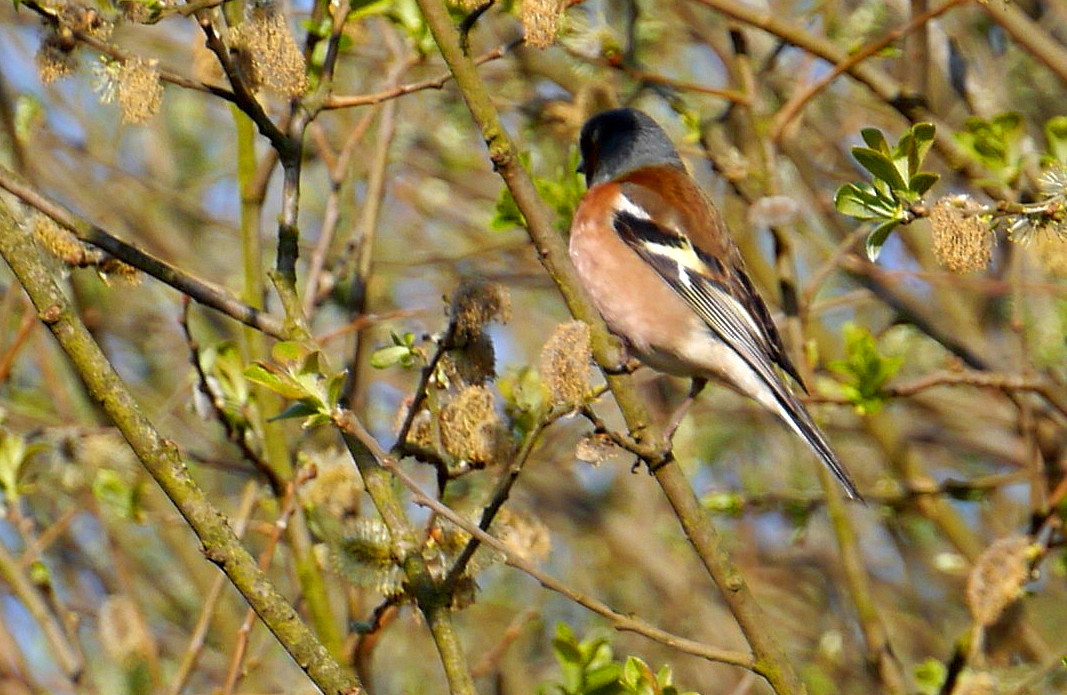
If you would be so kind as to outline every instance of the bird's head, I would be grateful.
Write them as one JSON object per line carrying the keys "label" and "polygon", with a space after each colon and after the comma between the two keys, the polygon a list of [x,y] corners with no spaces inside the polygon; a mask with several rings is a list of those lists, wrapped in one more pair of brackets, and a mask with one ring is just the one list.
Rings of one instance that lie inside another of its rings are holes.
{"label": "bird's head", "polygon": [[587,186],[591,186],[609,181],[634,170],[649,166],[671,166],[684,169],[684,165],[670,139],[663,129],[647,114],[632,108],[622,108],[602,112],[589,119],[582,128],[579,143],[582,160],[577,170],[585,175]]}

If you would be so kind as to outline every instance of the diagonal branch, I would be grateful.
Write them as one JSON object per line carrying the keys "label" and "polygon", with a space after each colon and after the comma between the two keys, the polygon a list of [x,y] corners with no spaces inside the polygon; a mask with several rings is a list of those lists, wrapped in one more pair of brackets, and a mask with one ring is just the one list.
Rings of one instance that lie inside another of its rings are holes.
{"label": "diagonal branch", "polygon": [[[418,0],[418,5],[487,145],[490,160],[510,191],[527,222],[527,228],[542,263],[557,285],[572,314],[592,327],[592,348],[599,365],[618,365],[621,361],[603,322],[580,287],[573,266],[568,262],[564,242],[552,225],[552,217],[519,159],[518,151],[503,127],[493,102],[470,57],[463,51],[458,33],[441,0]],[[707,517],[687,479],[668,451],[649,464],[697,554],[716,584],[753,650],[760,672],[780,695],[804,692],[803,684],[774,634],[773,625],[756,602],[744,578],[726,551],[722,539]],[[629,428],[645,440],[660,443],[663,439],[662,429],[651,424],[639,395],[628,377],[607,373],[605,377]]]}
{"label": "diagonal branch", "polygon": [[323,692],[333,695],[356,695],[361,689],[359,682],[334,660],[265,573],[261,571],[235,534],[228,520],[210,501],[203,490],[190,474],[175,444],[164,438],[149,420],[75,312],[42,259],[30,232],[20,228],[5,205],[0,205],[0,252],[37,309],[38,315],[52,333],[83,381],[87,390],[119,429],[145,468],[176,507],[202,543],[204,555],[224,572],[295,661]]}
{"label": "diagonal branch", "polygon": [[269,314],[243,303],[224,290],[196,277],[121,240],[99,227],[80,217],[62,205],[21,181],[14,172],[0,165],[0,186],[40,212],[69,230],[80,240],[103,250],[120,260],[163,282],[200,303],[273,337],[284,339],[286,335],[281,322]]}
{"label": "diagonal branch", "polygon": [[350,411],[340,411],[333,420],[345,435],[347,441],[357,441],[368,462],[382,470],[387,471],[412,493],[413,501],[449,521],[470,535],[473,540],[492,548],[503,555],[507,564],[529,575],[547,589],[558,593],[611,621],[617,630],[633,632],[686,653],[712,661],[739,666],[763,674],[763,665],[747,653],[717,648],[661,630],[639,618],[616,611],[605,603],[572,590],[564,583],[539,569],[516,553],[507,545],[423,490],[414,479],[398,466],[395,458],[387,453],[367,431]]}
{"label": "diagonal branch", "polygon": [[840,61],[827,73],[804,89],[799,91],[779,110],[772,123],[770,133],[771,141],[778,142],[786,128],[812,99],[821,92],[838,77],[893,43],[920,29],[932,20],[957,6],[971,1],[969,0],[947,0],[943,4],[919,15],[903,26],[891,30],[879,39],[868,43],[858,50],[849,54],[845,60]]}

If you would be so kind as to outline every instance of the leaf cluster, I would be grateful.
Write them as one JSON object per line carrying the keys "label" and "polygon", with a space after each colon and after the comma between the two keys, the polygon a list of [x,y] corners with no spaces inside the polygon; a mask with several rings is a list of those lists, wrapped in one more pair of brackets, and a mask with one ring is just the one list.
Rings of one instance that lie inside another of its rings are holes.
{"label": "leaf cluster", "polygon": [[264,387],[271,391],[296,402],[271,419],[276,420],[301,417],[305,418],[302,426],[306,429],[330,422],[344,383],[345,372],[327,373],[321,352],[294,341],[283,341],[275,344],[272,349],[273,363],[258,361],[249,366],[244,373],[247,379]]}
{"label": "leaf cluster", "polygon": [[993,183],[1011,184],[1019,176],[1023,158],[1023,150],[1022,145],[1025,133],[1024,117],[1018,112],[1006,112],[989,119],[973,116],[967,118],[961,130],[953,136],[968,155],[987,169],[993,174]]}
{"label": "leaf cluster", "polygon": [[886,402],[885,386],[904,363],[904,357],[888,357],[879,353],[876,340],[867,328],[850,323],[846,325],[843,333],[846,355],[845,359],[830,362],[829,367],[846,381],[841,387],[845,397],[861,415],[877,413]]}
{"label": "leaf cluster", "polygon": [[556,692],[566,695],[697,695],[692,692],[684,692],[674,685],[672,672],[669,666],[664,666],[656,673],[641,659],[631,656],[622,662],[615,659],[611,643],[607,638],[594,636],[580,641],[566,624],[558,623],[552,648],[562,670],[563,682],[552,685]]}
{"label": "leaf cluster", "polygon": [[935,127],[929,123],[917,123],[904,133],[896,145],[890,147],[882,131],[868,127],[860,132],[867,147],[853,147],[851,151],[858,163],[872,175],[872,181],[843,184],[836,192],[834,202],[839,212],[859,219],[878,223],[866,240],[866,252],[872,261],[877,258],[885,241],[894,228],[913,219],[912,206],[918,203],[939,178],[938,174],[920,169],[935,137]]}
{"label": "leaf cluster", "polygon": [[[579,162],[578,150],[571,148],[566,163],[563,167],[559,167],[549,177],[533,176],[534,185],[541,197],[556,213],[556,225],[561,232],[565,232],[569,227],[571,220],[584,192],[582,177],[576,173]],[[493,229],[502,230],[526,226],[526,221],[507,187],[502,187],[490,225]],[[528,153],[522,153],[519,158],[525,168],[530,169],[530,157]]]}

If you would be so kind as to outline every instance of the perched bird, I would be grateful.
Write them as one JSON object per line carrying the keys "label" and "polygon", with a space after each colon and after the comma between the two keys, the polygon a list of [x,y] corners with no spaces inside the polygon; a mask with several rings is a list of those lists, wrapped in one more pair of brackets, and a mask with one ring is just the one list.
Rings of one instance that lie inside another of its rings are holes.
{"label": "perched bird", "polygon": [[637,110],[626,108],[602,112],[585,122],[580,135],[581,166],[588,188],[573,218],[568,252],[583,282],[612,332],[622,338],[633,355],[659,371],[694,379],[689,403],[709,378],[719,380],[771,411],[807,442],[840,481],[850,498],[861,498],[851,478],[802,403],[786,385],[779,369],[805,388],[787,354],[767,307],[747,276],[741,255],[717,209],[692,179],[666,133],[651,117]]}

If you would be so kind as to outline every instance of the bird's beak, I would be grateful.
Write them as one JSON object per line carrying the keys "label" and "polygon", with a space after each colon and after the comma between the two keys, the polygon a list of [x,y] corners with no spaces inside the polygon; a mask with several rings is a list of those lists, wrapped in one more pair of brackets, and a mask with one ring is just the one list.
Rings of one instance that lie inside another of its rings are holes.
{"label": "bird's beak", "polygon": [[579,162],[579,163],[576,169],[576,173],[585,174],[586,170],[586,163],[583,157]]}

